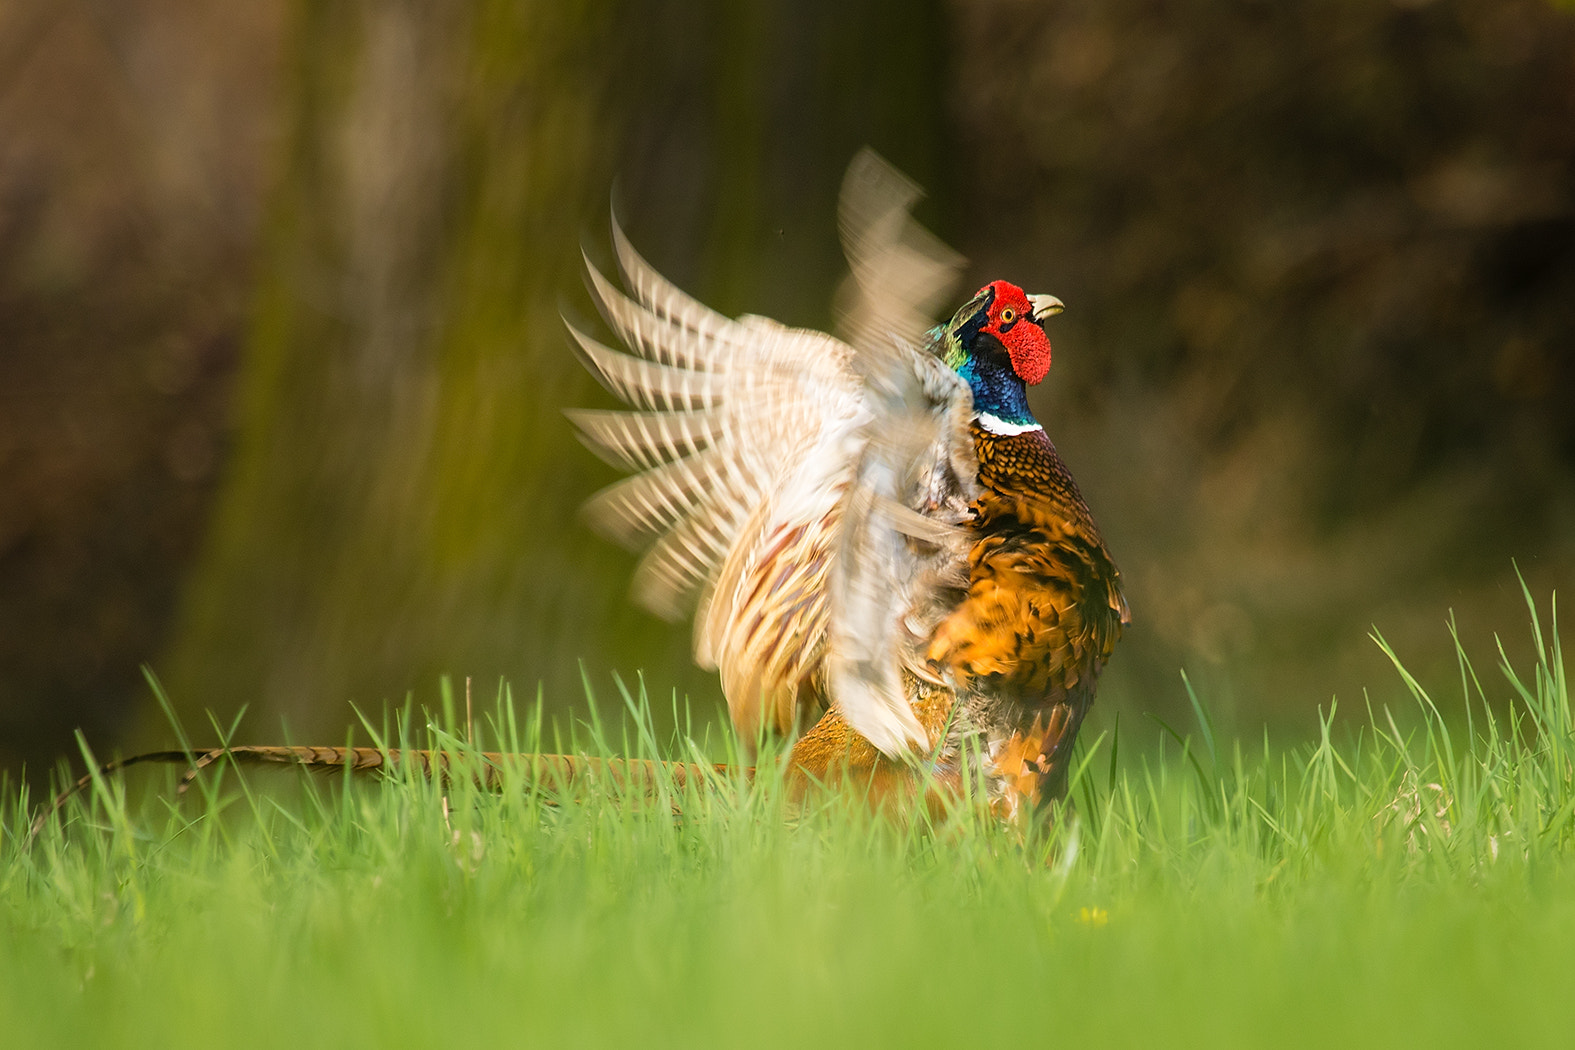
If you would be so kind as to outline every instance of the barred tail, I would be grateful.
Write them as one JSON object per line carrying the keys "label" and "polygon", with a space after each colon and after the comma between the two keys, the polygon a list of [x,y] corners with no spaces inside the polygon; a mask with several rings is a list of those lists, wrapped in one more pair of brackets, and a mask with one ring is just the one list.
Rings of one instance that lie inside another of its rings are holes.
{"label": "barred tail", "polygon": [[[560,754],[481,752],[471,756],[440,750],[391,748],[263,745],[238,745],[191,752],[170,750],[148,752],[105,763],[58,794],[37,816],[29,833],[33,837],[68,800],[98,779],[134,765],[149,763],[188,765],[178,784],[178,794],[184,794],[202,770],[224,756],[239,765],[282,764],[317,770],[346,769],[353,772],[396,771],[412,765],[422,774],[446,784],[453,780],[456,770],[486,790],[501,790],[508,772],[519,772],[525,780],[563,790],[593,782],[606,782],[626,791],[653,791],[664,779],[678,789],[706,783],[709,776],[733,774],[736,767],[643,759],[605,758]],[[752,767],[740,770],[746,777],[753,776]]]}

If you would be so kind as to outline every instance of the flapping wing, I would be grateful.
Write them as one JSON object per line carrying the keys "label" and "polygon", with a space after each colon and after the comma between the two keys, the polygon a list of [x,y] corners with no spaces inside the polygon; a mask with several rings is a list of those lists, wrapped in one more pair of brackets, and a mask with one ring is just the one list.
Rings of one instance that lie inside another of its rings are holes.
{"label": "flapping wing", "polygon": [[853,468],[859,430],[868,414],[860,380],[849,368],[852,348],[823,333],[788,328],[762,318],[727,319],[686,295],[656,272],[614,228],[618,260],[631,295],[625,295],[588,264],[591,284],[607,321],[631,353],[615,351],[570,327],[583,361],[610,390],[637,412],[569,412],[588,444],[617,465],[640,472],[594,496],[587,509],[592,522],[613,539],[637,550],[649,546],[635,574],[634,595],[641,605],[674,620],[698,600],[694,651],[701,666],[719,667],[734,723],[751,737],[763,720],[785,730],[815,677],[823,654],[828,600],[825,581],[838,504]]}
{"label": "flapping wing", "polygon": [[977,469],[969,429],[971,398],[966,382],[924,350],[934,308],[953,290],[963,261],[912,219],[909,211],[921,195],[917,186],[867,149],[854,159],[842,187],[839,222],[851,272],[841,295],[841,330],[854,349],[853,367],[860,375],[873,413],[846,498],[830,580],[831,600],[826,666],[827,690],[848,723],[888,756],[931,745],[903,689],[903,671],[928,675],[919,648],[966,587],[969,538],[962,526],[975,493]]}
{"label": "flapping wing", "polygon": [[871,153],[856,158],[844,187],[841,226],[853,273],[844,293],[845,340],[751,316],[731,321],[666,282],[614,228],[617,256],[630,294],[624,295],[589,265],[592,288],[611,327],[631,353],[617,352],[570,327],[586,366],[636,412],[570,412],[588,443],[611,461],[638,473],[592,498],[590,519],[614,539],[647,551],[635,575],[634,596],[657,614],[676,619],[696,599],[695,654],[700,665],[718,667],[734,723],[747,740],[763,725],[788,730],[810,699],[835,703],[853,727],[890,755],[929,743],[902,695],[900,669],[923,664],[916,654],[966,567],[966,545],[959,531],[974,481],[967,384],[921,349],[933,302],[949,288],[959,262],[907,217],[917,189]]}

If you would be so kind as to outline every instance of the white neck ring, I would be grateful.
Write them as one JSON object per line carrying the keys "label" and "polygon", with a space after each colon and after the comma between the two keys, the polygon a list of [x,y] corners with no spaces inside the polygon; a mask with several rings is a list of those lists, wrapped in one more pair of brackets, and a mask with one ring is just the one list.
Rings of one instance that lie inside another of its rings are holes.
{"label": "white neck ring", "polygon": [[998,417],[986,412],[980,412],[977,416],[978,425],[988,433],[1001,436],[1014,436],[1033,431],[1042,431],[1044,427],[1036,422],[1020,424],[1006,422]]}

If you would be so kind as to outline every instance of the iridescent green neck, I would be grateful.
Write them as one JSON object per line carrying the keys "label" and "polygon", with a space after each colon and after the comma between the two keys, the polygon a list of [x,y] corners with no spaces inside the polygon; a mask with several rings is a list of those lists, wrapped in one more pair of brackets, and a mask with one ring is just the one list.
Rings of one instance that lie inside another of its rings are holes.
{"label": "iridescent green neck", "polygon": [[981,427],[993,433],[1007,435],[1042,429],[1028,406],[1025,383],[1013,372],[1009,355],[993,337],[978,334],[984,315],[980,312],[959,322],[936,328],[931,332],[939,356],[968,383],[973,397],[974,411]]}

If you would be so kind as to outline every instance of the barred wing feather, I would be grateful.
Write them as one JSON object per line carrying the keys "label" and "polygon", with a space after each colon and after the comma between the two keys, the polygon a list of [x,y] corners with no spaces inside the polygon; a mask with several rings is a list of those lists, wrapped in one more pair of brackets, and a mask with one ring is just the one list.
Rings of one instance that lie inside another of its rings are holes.
{"label": "barred wing feather", "polygon": [[956,275],[957,259],[913,231],[911,185],[869,153],[856,160],[844,189],[841,226],[854,273],[844,297],[846,340],[757,317],[726,318],[688,296],[654,270],[614,226],[614,241],[628,296],[587,263],[591,286],[606,320],[630,353],[620,353],[570,327],[583,361],[633,412],[570,412],[585,441],[616,465],[639,472],[599,493],[588,506],[589,517],[612,539],[646,552],[634,576],[635,598],[671,620],[695,603],[695,656],[700,665],[719,669],[733,722],[747,741],[764,726],[786,731],[811,708],[827,701],[885,753],[895,755],[931,744],[901,689],[904,670],[924,675],[922,644],[966,577],[967,535],[961,530],[976,473],[967,428],[971,408],[966,383],[922,349],[928,309]]}

